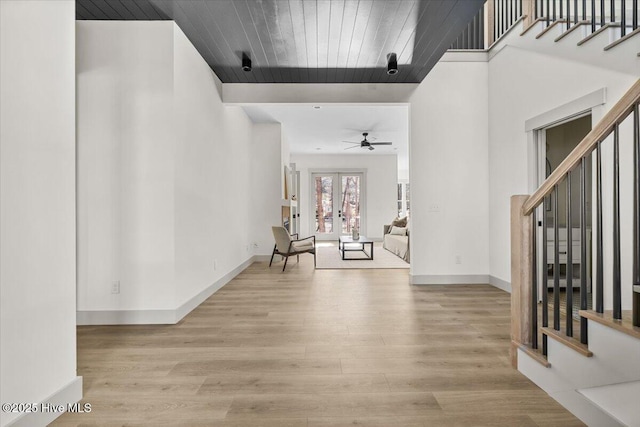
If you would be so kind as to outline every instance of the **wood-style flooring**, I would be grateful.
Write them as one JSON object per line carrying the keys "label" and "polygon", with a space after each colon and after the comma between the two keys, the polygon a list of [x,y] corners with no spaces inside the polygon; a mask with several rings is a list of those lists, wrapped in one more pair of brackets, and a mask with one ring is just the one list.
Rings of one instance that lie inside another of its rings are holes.
{"label": "wood-style flooring", "polygon": [[62,426],[116,425],[253,427],[422,426],[578,426],[583,424],[508,364],[510,295],[489,285],[410,286],[407,270],[314,270],[311,257],[303,256],[283,273],[277,263],[270,270],[265,262],[252,265],[176,325],[78,327],[78,375],[84,376],[84,401],[92,405],[91,413],[62,415],[53,425]]}

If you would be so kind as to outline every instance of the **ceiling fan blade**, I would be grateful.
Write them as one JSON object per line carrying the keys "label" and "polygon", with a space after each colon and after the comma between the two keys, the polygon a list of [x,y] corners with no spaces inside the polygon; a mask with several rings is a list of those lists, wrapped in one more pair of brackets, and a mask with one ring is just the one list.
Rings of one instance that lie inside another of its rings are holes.
{"label": "ceiling fan blade", "polygon": [[392,145],[392,142],[371,142],[370,145]]}
{"label": "ceiling fan blade", "polygon": [[346,141],[342,141],[340,142],[355,144],[360,144],[360,142]]}
{"label": "ceiling fan blade", "polygon": [[347,150],[355,148],[360,148],[359,144],[358,146],[354,146],[346,148],[343,150]]}

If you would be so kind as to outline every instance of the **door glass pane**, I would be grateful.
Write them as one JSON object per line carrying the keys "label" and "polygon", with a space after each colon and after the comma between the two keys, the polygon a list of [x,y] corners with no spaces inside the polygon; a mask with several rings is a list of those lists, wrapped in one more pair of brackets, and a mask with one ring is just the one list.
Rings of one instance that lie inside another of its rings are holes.
{"label": "door glass pane", "polygon": [[316,217],[316,233],[320,234],[333,232],[333,176],[315,176],[315,187],[316,193],[315,197],[316,211],[315,215]]}
{"label": "door glass pane", "polygon": [[357,227],[360,231],[360,210],[361,178],[359,175],[341,175],[342,223],[341,232],[344,234],[351,234],[353,227]]}

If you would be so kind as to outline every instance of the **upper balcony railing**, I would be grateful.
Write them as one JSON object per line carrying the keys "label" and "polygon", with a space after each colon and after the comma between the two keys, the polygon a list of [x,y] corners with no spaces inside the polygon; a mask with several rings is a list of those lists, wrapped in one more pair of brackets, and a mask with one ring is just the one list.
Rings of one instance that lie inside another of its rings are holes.
{"label": "upper balcony railing", "polygon": [[450,50],[480,50],[487,49],[498,40],[515,24],[522,18],[526,29],[537,22],[544,22],[546,27],[556,23],[563,24],[566,31],[577,25],[588,25],[592,34],[607,28],[619,28],[619,37],[623,38],[639,31],[640,9],[639,0],[487,0],[484,6],[468,25],[459,37],[450,46]]}

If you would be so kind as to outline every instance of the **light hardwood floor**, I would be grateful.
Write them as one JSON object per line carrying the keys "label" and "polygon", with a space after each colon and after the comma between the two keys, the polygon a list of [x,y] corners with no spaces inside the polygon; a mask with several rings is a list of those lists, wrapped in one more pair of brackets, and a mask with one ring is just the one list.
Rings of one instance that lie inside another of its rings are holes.
{"label": "light hardwood floor", "polygon": [[281,273],[277,264],[269,270],[266,263],[255,263],[179,323],[171,326],[78,327],[78,375],[84,376],[84,402],[92,403],[92,413],[63,415],[53,424],[59,426],[115,425],[248,426],[252,427],[423,426],[575,426],[584,425],[509,365],[509,294],[487,285],[409,286],[407,270],[314,270],[311,257],[304,256]]}

